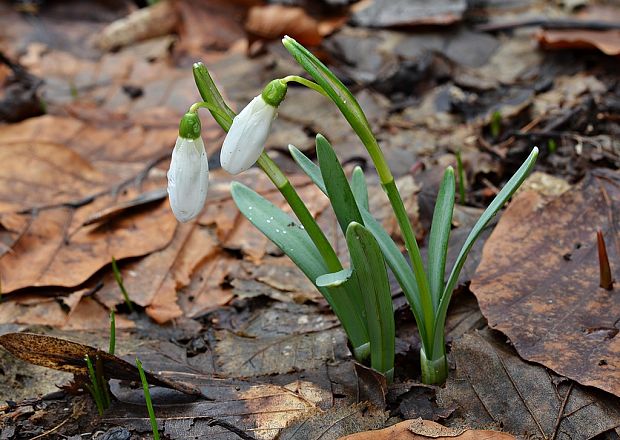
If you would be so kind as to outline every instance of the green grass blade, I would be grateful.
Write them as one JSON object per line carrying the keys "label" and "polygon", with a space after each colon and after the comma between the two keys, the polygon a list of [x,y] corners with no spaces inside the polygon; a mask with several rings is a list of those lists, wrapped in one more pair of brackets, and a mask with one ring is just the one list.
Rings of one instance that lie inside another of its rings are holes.
{"label": "green grass blade", "polygon": [[445,266],[453,212],[455,195],[455,177],[453,167],[448,167],[445,172],[441,183],[436,202],[432,222],[429,239],[427,271],[429,279],[429,284],[433,301],[434,310],[436,311],[443,291],[445,276]]}
{"label": "green grass blade", "polygon": [[85,360],[87,365],[88,375],[91,382],[91,386],[87,386],[87,388],[90,392],[94,400],[98,410],[99,415],[103,415],[105,407],[103,399],[103,395],[100,388],[99,381],[96,374],[91,360],[89,355],[85,355]]}
{"label": "green grass blade", "polygon": [[123,279],[117,264],[116,258],[112,257],[112,265],[113,275],[120,289],[125,302],[130,312],[134,311],[133,305],[129,297],[129,295],[124,285]]}
{"label": "green grass blade", "polygon": [[383,255],[375,238],[364,226],[358,223],[351,223],[345,233],[353,267],[359,278],[360,284],[364,286],[365,291],[363,296],[364,304],[368,318],[368,328],[370,340],[371,360],[372,368],[386,375],[389,382],[393,380],[395,347],[395,327],[391,296],[386,267]]}
{"label": "green grass blade", "polygon": [[367,210],[369,210],[369,201],[368,190],[365,178],[364,173],[361,167],[356,166],[353,171],[351,179],[351,188],[353,192],[355,199],[360,207],[362,207]]}
{"label": "green grass blade", "polygon": [[444,331],[445,320],[449,303],[454,289],[458,280],[460,272],[473,245],[489,222],[510,198],[523,182],[529,174],[536,162],[539,150],[535,146],[526,160],[493,200],[475,224],[467,238],[459,254],[443,291],[436,317],[435,324],[433,350],[439,350],[440,340],[444,339],[440,333]]}
{"label": "green grass blade", "polygon": [[115,340],[116,334],[115,329],[116,331],[115,320],[115,313],[113,309],[110,312],[110,332],[109,349],[109,353],[113,355],[114,355],[115,351]]}
{"label": "green grass blade", "polygon": [[316,137],[316,149],[319,162],[319,166],[329,199],[337,218],[343,233],[345,233],[350,223],[355,222],[364,224],[354,196],[345,174],[334,150],[326,138],[319,134]]}
{"label": "green grass blade", "polygon": [[144,395],[153,435],[154,440],[159,440],[159,434],[157,421],[154,410],[152,402],[148,383],[146,377],[145,373],[140,360],[136,357],[136,365],[139,371],[140,378],[143,388]]}

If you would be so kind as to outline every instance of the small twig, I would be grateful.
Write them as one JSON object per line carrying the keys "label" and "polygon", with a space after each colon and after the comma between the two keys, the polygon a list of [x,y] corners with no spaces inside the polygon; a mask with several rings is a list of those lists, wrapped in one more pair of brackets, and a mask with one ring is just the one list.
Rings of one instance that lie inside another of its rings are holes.
{"label": "small twig", "polygon": [[571,382],[561,405],[552,434],[549,440],[555,440],[560,424],[564,417],[564,412],[575,382]]}
{"label": "small twig", "polygon": [[73,416],[74,415],[71,415],[68,417],[59,424],[47,431],[43,433],[31,438],[31,440],[36,440],[45,437],[50,434],[51,434],[59,429],[70,420]]}

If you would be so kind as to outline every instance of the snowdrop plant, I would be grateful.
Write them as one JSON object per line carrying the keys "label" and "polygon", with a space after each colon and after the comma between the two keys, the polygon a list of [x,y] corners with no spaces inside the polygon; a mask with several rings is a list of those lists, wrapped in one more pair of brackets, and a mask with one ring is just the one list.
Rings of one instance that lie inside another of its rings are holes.
{"label": "snowdrop plant", "polygon": [[[331,71],[306,49],[291,38],[285,37],[282,44],[314,81],[297,76],[276,79],[237,116],[224,101],[205,66],[200,63],[194,65],[194,77],[203,101],[193,105],[192,109],[205,106],[228,135],[222,148],[222,166],[234,175],[247,169],[255,163],[266,173],[287,201],[296,217],[297,221],[248,187],[234,181],[231,187],[232,196],[241,212],[265,235],[288,255],[324,296],[339,319],[349,339],[354,356],[361,362],[369,356],[371,367],[384,374],[389,381],[393,378],[395,326],[386,266],[392,271],[409,303],[418,326],[421,342],[420,354],[422,379],[427,384],[441,384],[447,376],[444,326],[449,302],[468,253],[486,225],[522,183],[534,165],[538,152],[535,147],[524,163],[498,194],[473,227],[446,280],[446,259],[455,195],[455,176],[451,166],[446,170],[439,191],[430,232],[426,265],[423,260],[409,219],[393,176],[365,115],[354,96]],[[404,238],[406,256],[371,213],[363,172],[358,167],[348,180],[336,155],[328,140],[318,134],[316,141],[318,165],[290,144],[289,150],[294,160],[329,199],[347,243],[351,266],[345,269],[328,240],[287,178],[263,150],[277,108],[285,97],[288,82],[297,82],[322,94],[336,105],[366,148],[378,174]],[[188,213],[200,212],[204,200],[191,194],[197,190],[187,183],[186,200],[181,190],[175,194]],[[203,182],[195,177],[195,186]]]}

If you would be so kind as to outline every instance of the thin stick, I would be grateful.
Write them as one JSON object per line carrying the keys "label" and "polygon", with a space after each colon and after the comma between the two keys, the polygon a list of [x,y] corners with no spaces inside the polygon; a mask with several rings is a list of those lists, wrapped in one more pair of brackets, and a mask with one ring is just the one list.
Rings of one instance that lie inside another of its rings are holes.
{"label": "thin stick", "polygon": [[555,440],[560,424],[564,417],[564,412],[575,382],[571,382],[566,394],[561,405],[556,421],[553,432],[549,440]]}

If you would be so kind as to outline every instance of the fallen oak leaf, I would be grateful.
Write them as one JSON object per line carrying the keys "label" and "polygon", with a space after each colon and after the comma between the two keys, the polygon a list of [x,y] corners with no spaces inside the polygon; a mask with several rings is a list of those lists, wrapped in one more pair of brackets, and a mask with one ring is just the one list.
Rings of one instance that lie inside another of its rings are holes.
{"label": "fallen oak leaf", "polygon": [[[83,376],[87,376],[87,365],[85,359],[87,355],[92,359],[97,359],[102,362],[103,374],[105,378],[140,382],[140,376],[137,368],[133,365],[120,358],[106,352],[90,346],[50,336],[28,333],[8,333],[0,336],[0,344],[15,357],[35,365]],[[186,383],[170,380],[145,371],[148,382],[155,385],[176,390],[185,394],[202,397],[208,399],[200,390]]]}
{"label": "fallen oak leaf", "polygon": [[502,432],[485,430],[460,430],[445,427],[435,422],[419,419],[404,421],[390,427],[379,430],[363,432],[346,436],[339,439],[342,440],[414,440],[437,439],[472,440],[515,440],[514,436]]}

